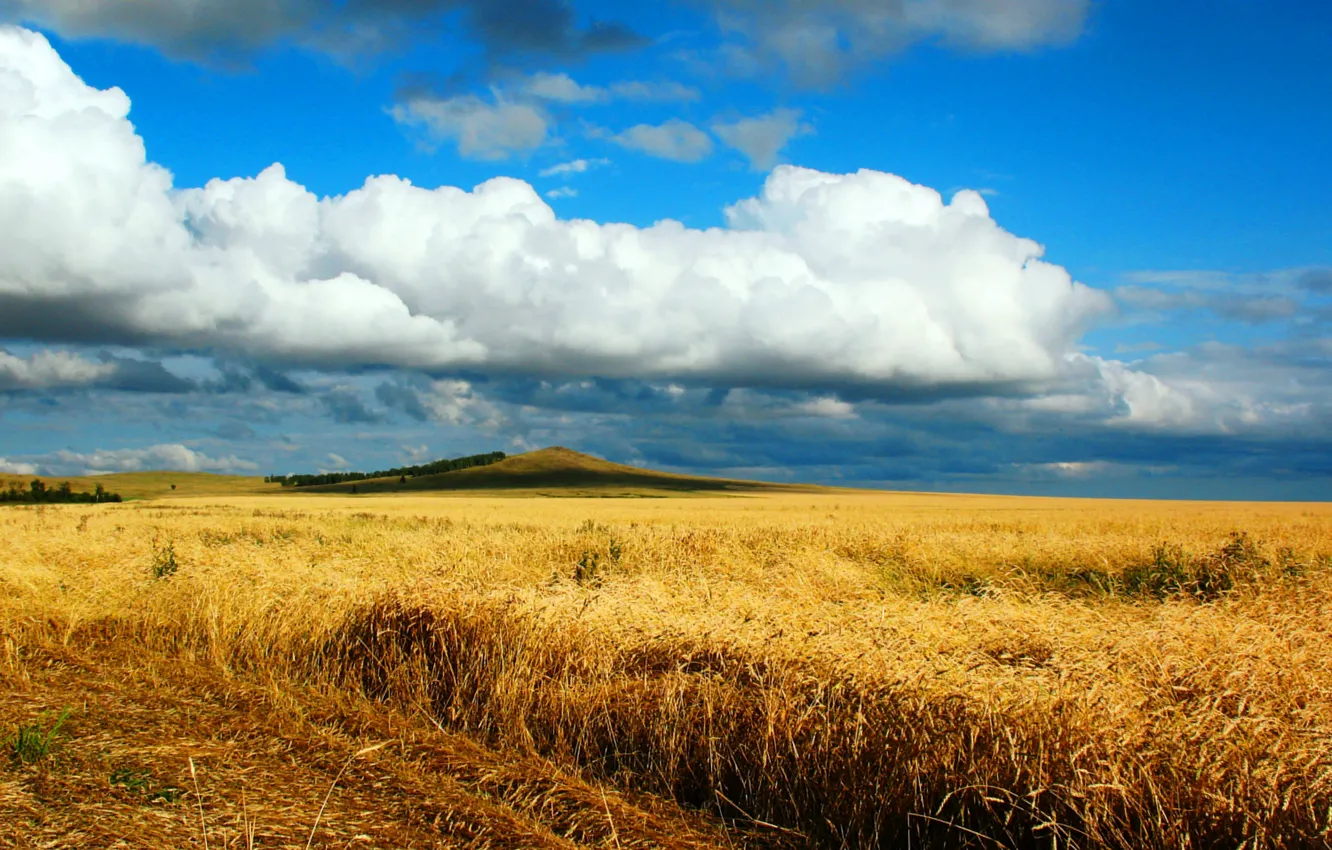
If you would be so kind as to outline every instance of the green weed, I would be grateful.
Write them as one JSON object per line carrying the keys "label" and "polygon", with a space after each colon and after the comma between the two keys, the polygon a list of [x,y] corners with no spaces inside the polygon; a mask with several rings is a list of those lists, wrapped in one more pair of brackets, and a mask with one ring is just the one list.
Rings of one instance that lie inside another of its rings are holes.
{"label": "green weed", "polygon": [[169,542],[164,546],[160,547],[154,542],[153,561],[151,567],[151,572],[154,579],[163,580],[172,577],[179,569],[179,564],[173,542]]}
{"label": "green weed", "polygon": [[133,794],[145,794],[147,803],[159,802],[173,804],[183,798],[185,790],[172,786],[164,786],[154,789],[152,773],[148,770],[132,768],[118,768],[110,773],[110,784],[114,787],[119,787]]}
{"label": "green weed", "polygon": [[33,764],[43,760],[49,756],[58,733],[72,713],[72,709],[65,708],[50,729],[44,731],[40,722],[19,727],[6,744],[13,759],[23,764]]}

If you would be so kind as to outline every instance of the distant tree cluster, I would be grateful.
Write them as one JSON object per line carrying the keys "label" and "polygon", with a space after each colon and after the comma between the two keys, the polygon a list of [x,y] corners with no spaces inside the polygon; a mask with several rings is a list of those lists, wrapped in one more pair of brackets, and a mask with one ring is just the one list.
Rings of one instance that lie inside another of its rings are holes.
{"label": "distant tree cluster", "polygon": [[69,482],[63,482],[51,489],[41,479],[34,479],[26,490],[22,488],[16,483],[11,482],[6,490],[0,490],[0,503],[53,504],[63,504],[76,503],[81,504],[104,503],[118,503],[123,500],[119,494],[106,491],[102,484],[97,484],[93,492],[82,492],[74,491]]}
{"label": "distant tree cluster", "polygon": [[299,487],[318,486],[385,478],[397,477],[403,483],[410,478],[456,471],[473,467],[490,465],[506,459],[505,452],[494,452],[486,454],[476,455],[453,459],[444,459],[425,464],[370,472],[357,472],[284,475],[268,475],[264,480],[268,483],[278,483],[285,487]]}

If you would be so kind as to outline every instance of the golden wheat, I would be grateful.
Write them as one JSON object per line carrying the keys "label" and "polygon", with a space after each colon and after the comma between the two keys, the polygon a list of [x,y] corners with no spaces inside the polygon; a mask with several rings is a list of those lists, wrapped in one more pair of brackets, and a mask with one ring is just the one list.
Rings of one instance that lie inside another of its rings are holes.
{"label": "golden wheat", "polygon": [[1328,506],[1070,501],[949,496],[836,494],[678,500],[545,500],[290,496],[181,499],[133,505],[10,508],[0,511],[0,617],[11,656],[27,641],[105,639],[198,659],[239,674],[335,683],[517,752],[534,752],[617,783],[738,818],[777,824],[821,846],[929,846],[1298,847],[1327,845],[1332,829],[1332,513]]}

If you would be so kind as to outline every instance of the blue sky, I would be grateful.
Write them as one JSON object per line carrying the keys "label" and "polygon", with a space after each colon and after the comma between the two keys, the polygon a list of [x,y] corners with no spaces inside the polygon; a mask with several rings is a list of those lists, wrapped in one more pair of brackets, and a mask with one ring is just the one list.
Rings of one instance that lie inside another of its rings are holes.
{"label": "blue sky", "polygon": [[905,488],[1088,495],[1324,499],[1332,495],[1332,441],[1328,441],[1332,303],[1332,117],[1332,8],[1317,3],[868,0],[624,4],[494,0],[97,2],[0,0],[0,193],[0,470],[59,474],[157,467],[269,473],[386,466],[416,459],[564,444],[628,463],[717,474]]}

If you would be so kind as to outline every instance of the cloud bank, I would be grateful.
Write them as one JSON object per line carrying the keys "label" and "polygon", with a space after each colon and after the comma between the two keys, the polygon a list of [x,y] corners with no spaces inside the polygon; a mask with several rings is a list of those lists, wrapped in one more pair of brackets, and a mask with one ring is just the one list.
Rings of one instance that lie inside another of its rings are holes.
{"label": "cloud bank", "polygon": [[948,201],[933,190],[885,173],[828,174],[782,166],[769,175],[760,195],[730,207],[727,228],[696,230],[668,220],[647,228],[558,218],[531,185],[502,177],[472,189],[423,189],[394,176],[374,177],[346,196],[319,199],[275,166],[252,178],[213,181],[201,189],[175,189],[170,174],[150,161],[129,119],[130,99],[118,89],[101,91],[83,84],[40,34],[7,27],[0,37],[0,336],[55,342],[111,341],[226,351],[266,361],[341,366],[376,365],[534,375],[662,378],[755,386],[979,387],[1056,380],[1085,325],[1109,307],[1107,296],[1072,281],[1066,270],[1042,260],[1042,246],[1000,228],[977,193],[964,190]]}
{"label": "cloud bank", "polygon": [[644,39],[620,23],[599,21],[580,28],[572,6],[560,0],[353,0],[335,3],[320,0],[31,0],[0,0],[0,19],[46,27],[67,38],[106,38],[156,47],[171,55],[196,59],[243,54],[284,39],[336,54],[365,54],[389,49],[424,33],[437,32],[448,25],[460,25],[493,55],[511,60],[523,54],[566,57],[638,46]]}
{"label": "cloud bank", "polygon": [[118,370],[114,364],[93,362],[71,352],[46,350],[37,352],[28,357],[17,357],[0,348],[0,391],[21,389],[27,390],[89,385],[109,377]]}
{"label": "cloud bank", "polygon": [[37,465],[43,469],[60,470],[59,474],[99,474],[153,470],[166,470],[186,472],[209,472],[229,474],[251,473],[258,469],[257,464],[232,456],[214,458],[180,444],[163,444],[140,449],[101,450],[85,453],[63,450],[37,458]]}

